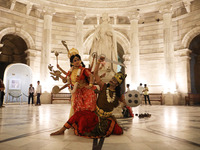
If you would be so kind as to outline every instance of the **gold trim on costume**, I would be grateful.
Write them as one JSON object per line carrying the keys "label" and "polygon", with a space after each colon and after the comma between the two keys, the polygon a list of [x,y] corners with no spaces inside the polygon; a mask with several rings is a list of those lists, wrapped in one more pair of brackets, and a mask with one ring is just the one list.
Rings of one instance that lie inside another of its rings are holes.
{"label": "gold trim on costume", "polygon": [[98,116],[103,117],[110,117],[112,115],[112,111],[110,112],[106,112],[98,107],[97,105],[96,107],[96,114],[97,112]]}

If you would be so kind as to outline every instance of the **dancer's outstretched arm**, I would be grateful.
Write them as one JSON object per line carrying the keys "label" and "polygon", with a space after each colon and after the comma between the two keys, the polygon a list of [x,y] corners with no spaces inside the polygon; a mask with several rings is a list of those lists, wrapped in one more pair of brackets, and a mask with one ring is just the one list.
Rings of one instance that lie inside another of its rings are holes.
{"label": "dancer's outstretched arm", "polygon": [[96,83],[100,86],[101,89],[105,83],[103,82],[98,74],[100,63],[104,61],[105,59],[105,57],[100,57],[95,67],[94,74],[95,79]]}

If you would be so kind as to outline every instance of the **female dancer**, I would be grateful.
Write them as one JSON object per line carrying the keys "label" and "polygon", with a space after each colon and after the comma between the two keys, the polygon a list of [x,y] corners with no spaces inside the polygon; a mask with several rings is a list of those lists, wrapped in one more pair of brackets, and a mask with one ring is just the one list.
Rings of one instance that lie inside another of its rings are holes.
{"label": "female dancer", "polygon": [[62,41],[63,45],[67,48],[68,52],[68,57],[69,55],[71,68],[68,72],[66,72],[58,65],[57,64],[58,69],[66,75],[67,81],[68,83],[65,85],[70,85],[70,91],[72,94],[72,96],[71,101],[72,105],[70,113],[70,117],[76,112],[86,110],[94,111],[96,107],[96,95],[94,91],[95,87],[93,85],[94,76],[93,75],[89,70],[90,69],[85,68],[85,66],[81,60],[81,58],[79,54],[78,55],[78,50],[77,50],[73,48],[69,50],[65,42],[66,41]]}

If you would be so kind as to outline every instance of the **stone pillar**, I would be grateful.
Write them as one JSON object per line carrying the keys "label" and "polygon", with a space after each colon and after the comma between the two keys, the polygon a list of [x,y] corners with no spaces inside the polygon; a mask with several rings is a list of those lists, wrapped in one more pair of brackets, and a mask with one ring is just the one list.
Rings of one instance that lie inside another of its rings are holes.
{"label": "stone pillar", "polygon": [[40,64],[41,61],[39,56],[41,56],[41,52],[33,49],[29,49],[24,52],[27,54],[26,61],[27,59],[27,65],[30,66],[31,69],[33,74],[32,79],[32,83],[35,84],[36,84],[38,80],[40,77],[40,68],[37,67],[40,66],[41,62]]}
{"label": "stone pillar", "polygon": [[164,91],[167,92],[174,93],[176,89],[175,82],[175,78],[174,61],[174,47],[173,38],[172,21],[172,7],[170,6],[166,7],[168,8],[164,8],[162,9],[163,17],[163,27],[164,45],[164,50],[165,68],[165,78],[166,84],[165,82],[165,87]]}
{"label": "stone pillar", "polygon": [[[131,57],[129,53],[124,55],[123,56],[125,66],[126,64],[125,72],[127,75],[126,79],[125,82],[126,80],[125,86],[127,84],[131,84],[131,78],[130,73],[131,75],[131,68],[132,70],[130,63],[131,65],[131,61],[130,57]],[[134,88],[132,86],[131,85],[130,89]]]}
{"label": "stone pillar", "polygon": [[101,24],[100,23],[100,15],[97,15],[97,25]]}
{"label": "stone pillar", "polygon": [[190,56],[191,50],[187,49],[180,49],[175,52],[176,62],[176,81],[178,89],[177,90],[178,93],[181,93],[181,98],[178,103],[184,105],[185,103],[185,96],[189,93],[191,92],[191,86],[190,69]]}
{"label": "stone pillar", "polygon": [[139,78],[140,72],[140,68],[139,51],[139,47],[138,30],[138,24],[139,16],[139,12],[135,12],[131,14],[130,13],[129,17],[131,25],[130,28],[130,45],[131,61],[131,67],[130,69],[132,70],[130,75],[128,76],[131,76],[131,82],[130,84],[132,85],[133,89],[136,89],[140,81],[140,76]]}
{"label": "stone pillar", "polygon": [[82,51],[84,51],[83,48],[83,23],[85,18],[85,14],[82,12],[77,12],[75,17],[76,19],[76,44],[75,48],[79,51],[80,56],[82,56],[84,52]]}
{"label": "stone pillar", "polygon": [[114,25],[118,24],[117,23],[117,16],[115,14],[114,19]]}
{"label": "stone pillar", "polygon": [[[51,47],[52,31],[52,16],[54,12],[53,10],[46,7],[44,11],[45,12],[44,17],[43,35],[43,39],[42,40],[43,44],[41,45],[43,45],[41,53],[41,59],[40,76],[40,81],[41,79],[44,84],[44,82],[48,83],[48,79],[50,78],[48,67],[48,66],[50,62]],[[45,86],[44,89],[46,89]],[[47,84],[46,86],[48,86]]]}
{"label": "stone pillar", "polygon": [[174,94],[176,90],[175,78],[175,74],[174,59],[175,59],[174,54],[174,47],[173,38],[172,19],[172,13],[173,13],[171,4],[162,8],[161,11],[163,15],[163,29],[164,47],[164,53],[165,71],[165,77],[164,82],[165,80],[164,87],[164,93],[166,93],[165,98],[165,104],[169,105],[173,105],[175,100]]}

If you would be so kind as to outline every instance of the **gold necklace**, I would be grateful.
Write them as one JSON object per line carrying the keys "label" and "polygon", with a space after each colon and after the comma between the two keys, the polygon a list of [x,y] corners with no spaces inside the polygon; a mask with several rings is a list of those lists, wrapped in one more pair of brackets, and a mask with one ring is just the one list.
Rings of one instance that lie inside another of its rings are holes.
{"label": "gold necklace", "polygon": [[116,92],[113,93],[113,97],[111,99],[109,92],[110,88],[108,86],[106,90],[107,101],[110,103],[111,103],[115,100],[116,96]]}

